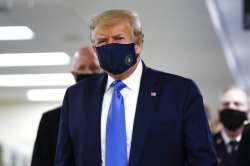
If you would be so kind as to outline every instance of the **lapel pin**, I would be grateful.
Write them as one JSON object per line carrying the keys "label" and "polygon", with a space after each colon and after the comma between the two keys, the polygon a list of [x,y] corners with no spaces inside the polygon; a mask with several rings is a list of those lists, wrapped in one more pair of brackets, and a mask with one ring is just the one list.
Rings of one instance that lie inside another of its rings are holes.
{"label": "lapel pin", "polygon": [[155,92],[151,92],[151,96],[153,97],[157,96],[157,93]]}

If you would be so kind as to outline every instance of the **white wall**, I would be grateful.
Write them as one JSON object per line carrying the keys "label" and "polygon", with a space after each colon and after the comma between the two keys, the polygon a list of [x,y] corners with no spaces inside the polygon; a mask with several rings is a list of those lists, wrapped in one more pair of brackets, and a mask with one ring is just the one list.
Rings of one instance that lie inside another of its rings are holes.
{"label": "white wall", "polygon": [[[62,103],[5,103],[0,103],[0,132],[1,130],[0,138],[0,142],[3,146],[4,150],[4,160],[7,162],[10,157],[9,152],[14,151],[30,158],[33,149],[33,145],[35,140],[38,127],[41,117],[42,113],[49,110],[54,108],[60,105]],[[5,164],[8,165],[10,164]]]}

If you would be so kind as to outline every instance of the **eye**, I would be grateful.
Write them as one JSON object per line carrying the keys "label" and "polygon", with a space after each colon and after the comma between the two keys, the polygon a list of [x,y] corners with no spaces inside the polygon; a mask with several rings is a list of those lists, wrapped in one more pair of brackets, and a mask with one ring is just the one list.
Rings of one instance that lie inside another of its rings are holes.
{"label": "eye", "polygon": [[237,106],[241,106],[243,104],[239,102],[234,102],[234,105]]}
{"label": "eye", "polygon": [[126,39],[122,36],[116,36],[113,38],[117,41],[120,41]]}
{"label": "eye", "polygon": [[97,46],[101,46],[106,44],[108,40],[109,39],[104,38],[101,38],[97,39],[95,43],[96,43]]}
{"label": "eye", "polygon": [[96,71],[94,72],[99,71],[99,66],[95,65],[91,65],[90,67],[91,71]]}
{"label": "eye", "polygon": [[99,40],[101,41],[97,41],[97,45],[101,45],[105,44],[105,40]]}
{"label": "eye", "polygon": [[81,70],[86,70],[86,66],[84,65],[80,65],[82,66],[79,66],[77,70],[83,71]]}
{"label": "eye", "polygon": [[231,104],[228,102],[224,102],[223,105],[225,107],[227,107]]}

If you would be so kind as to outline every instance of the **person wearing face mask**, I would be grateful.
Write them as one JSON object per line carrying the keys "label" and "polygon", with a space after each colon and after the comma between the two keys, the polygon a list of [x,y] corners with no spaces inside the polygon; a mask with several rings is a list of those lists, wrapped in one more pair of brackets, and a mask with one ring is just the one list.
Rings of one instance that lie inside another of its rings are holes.
{"label": "person wearing face mask", "polygon": [[78,82],[86,78],[100,74],[102,72],[102,68],[101,70],[100,65],[97,57],[92,47],[82,47],[74,56],[72,62],[72,69],[74,69],[70,72],[74,75],[76,82]]}
{"label": "person wearing face mask", "polygon": [[130,10],[114,9],[105,11],[92,18],[90,27],[92,44],[97,53],[100,64],[105,73],[87,80],[76,85],[69,87],[65,95],[60,120],[58,140],[56,153],[55,166],[151,166],[217,166],[216,159],[212,143],[212,138],[209,130],[208,123],[205,113],[201,95],[196,85],[192,80],[178,76],[154,70],[146,66],[141,59],[141,54],[144,42],[142,28],[138,15]]}
{"label": "person wearing face mask", "polygon": [[[32,158],[31,166],[53,166],[54,162],[56,147],[57,138],[59,121],[61,107],[59,107],[55,109],[44,113],[42,116],[39,126],[36,139],[34,146]],[[75,54],[72,61],[72,70],[71,72],[75,78],[75,79],[77,83],[90,77],[93,76],[100,74],[102,71],[99,65],[98,59],[92,47],[84,47],[80,49],[80,51]]]}
{"label": "person wearing face mask", "polygon": [[237,161],[238,155],[238,151],[240,140],[241,142],[242,132],[244,127],[244,123],[247,119],[248,109],[248,103],[247,96],[246,92],[239,87],[231,87],[225,91],[220,100],[219,118],[223,126],[222,130],[214,135],[214,140],[219,166],[239,166],[238,159]]}

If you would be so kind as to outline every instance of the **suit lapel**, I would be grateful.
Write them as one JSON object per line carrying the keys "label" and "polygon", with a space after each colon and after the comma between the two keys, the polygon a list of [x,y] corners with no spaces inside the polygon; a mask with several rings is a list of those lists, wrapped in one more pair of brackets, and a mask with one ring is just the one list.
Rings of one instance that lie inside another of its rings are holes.
{"label": "suit lapel", "polygon": [[87,111],[87,115],[88,137],[88,153],[87,151],[88,159],[88,165],[101,165],[102,162],[101,157],[101,137],[100,133],[101,121],[101,114],[103,97],[105,89],[107,79],[107,75],[105,73],[97,82],[97,84],[94,83],[93,87],[90,89],[87,97],[89,98],[88,102],[89,108]]}
{"label": "suit lapel", "polygon": [[152,115],[155,109],[155,104],[157,100],[158,89],[154,88],[155,86],[156,80],[155,75],[152,74],[152,71],[143,65],[143,72],[141,82],[138,99],[137,104],[136,112],[135,116],[134,123],[132,138],[130,154],[129,161],[129,166],[135,166],[140,157],[141,154],[143,149],[145,139]]}

